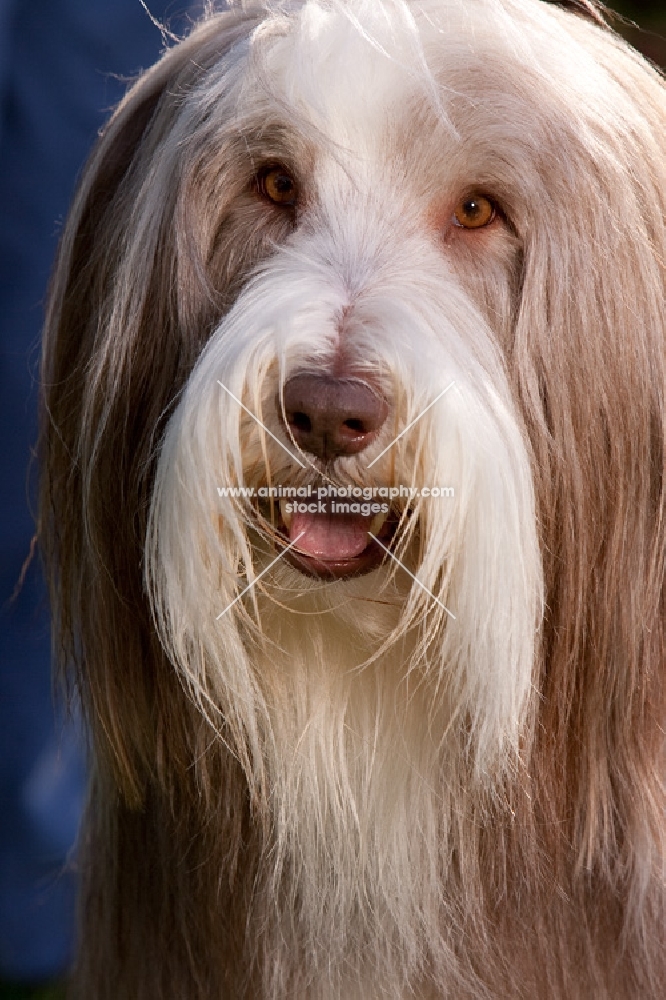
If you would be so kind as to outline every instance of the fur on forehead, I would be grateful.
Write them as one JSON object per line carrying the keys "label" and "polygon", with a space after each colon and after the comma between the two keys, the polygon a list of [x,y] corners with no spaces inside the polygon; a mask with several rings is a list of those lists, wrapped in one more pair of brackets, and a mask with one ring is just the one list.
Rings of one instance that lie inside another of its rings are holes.
{"label": "fur on forehead", "polygon": [[[260,18],[249,22],[249,32],[221,59],[189,77],[170,112],[172,132],[167,146],[159,147],[162,164],[150,181],[183,176],[204,158],[210,163],[204,174],[214,187],[215,144],[249,174],[268,157],[283,161],[304,174],[323,154],[360,178],[365,175],[382,198],[399,193],[394,179],[420,173],[426,197],[439,189],[442,197],[461,184],[489,185],[519,222],[522,212],[530,213],[521,193],[550,190],[550,200],[561,205],[561,196],[576,189],[580,156],[592,156],[606,173],[634,172],[628,155],[638,136],[650,144],[648,105],[643,120],[628,90],[635,58],[595,25],[545,4],[525,4],[520,0],[486,0],[410,3],[400,0],[379,4],[366,0],[308,0],[304,3],[260,3],[250,0],[241,9]],[[390,158],[392,175],[381,179],[376,166]],[[623,78],[617,75],[617,60],[625,62]]]}
{"label": "fur on forehead", "polygon": [[[426,104],[447,123],[450,102],[461,96],[477,104],[480,80],[489,96],[508,87],[533,108],[533,85],[546,88],[546,98],[599,119],[611,108],[622,119],[635,113],[622,88],[603,64],[608,62],[610,36],[582,18],[573,18],[548,4],[525,3],[521,0],[434,0],[413,3],[408,0],[307,0],[279,3],[250,0],[234,5],[264,18],[249,37],[249,58],[238,105],[266,110],[282,108],[291,121],[302,115],[302,128],[316,127],[333,139],[338,125],[343,143],[350,118],[357,126],[354,137],[362,135],[362,125],[391,122],[407,99]],[[207,79],[206,92],[209,100],[214,94]],[[511,124],[511,115],[503,115],[502,125]]]}

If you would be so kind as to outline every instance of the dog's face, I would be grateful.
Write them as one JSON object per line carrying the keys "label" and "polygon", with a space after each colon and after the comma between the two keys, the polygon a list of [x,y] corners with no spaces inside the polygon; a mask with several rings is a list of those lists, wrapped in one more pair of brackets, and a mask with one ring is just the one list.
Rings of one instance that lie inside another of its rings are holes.
{"label": "dog's face", "polygon": [[[600,25],[534,0],[445,0],[330,3],[311,0],[212,16],[136,85],[114,117],[88,169],[66,234],[52,296],[45,371],[49,417],[45,518],[56,517],[51,543],[63,586],[63,621],[88,659],[88,685],[124,782],[154,752],[139,718],[148,708],[159,639],[205,716],[221,727],[252,782],[260,783],[263,761],[284,747],[278,716],[295,712],[291,749],[314,730],[317,696],[337,706],[326,724],[331,747],[347,740],[352,712],[378,721],[381,704],[418,706],[402,727],[416,746],[420,717],[433,747],[494,781],[516,754],[529,755],[533,735],[562,748],[573,728],[588,739],[582,703],[602,703],[610,689],[642,690],[643,661],[662,647],[661,608],[664,339],[665,99],[660,78]],[[591,820],[581,856],[609,833]],[[368,696],[360,709],[353,693],[357,679]]]}
{"label": "dog's face", "polygon": [[[529,51],[499,89],[495,26],[479,21],[471,46],[462,6],[433,4],[435,24],[399,5],[363,10],[365,29],[355,23],[353,11],[306,3],[293,17],[269,18],[212,67],[169,113],[169,130],[153,153],[144,203],[135,207],[136,234],[122,267],[129,276],[140,270],[151,228],[175,226],[175,285],[191,297],[223,301],[168,427],[159,460],[149,534],[149,579],[164,640],[196,690],[230,648],[260,689],[267,681],[251,649],[258,636],[277,644],[277,662],[323,658],[333,674],[359,670],[381,651],[400,649],[404,674],[415,668],[446,689],[457,717],[477,718],[486,758],[502,744],[516,745],[531,690],[542,586],[528,439],[507,378],[507,355],[514,350],[531,230],[562,229],[561,198],[548,191],[547,164],[571,129],[565,120],[557,137],[548,134],[549,109],[534,110]],[[314,653],[310,638],[314,631],[339,649]],[[224,494],[239,487],[256,491],[253,500]],[[165,216],[165,192],[176,202]],[[235,598],[265,572],[241,601]],[[285,626],[300,640],[286,643]]]}

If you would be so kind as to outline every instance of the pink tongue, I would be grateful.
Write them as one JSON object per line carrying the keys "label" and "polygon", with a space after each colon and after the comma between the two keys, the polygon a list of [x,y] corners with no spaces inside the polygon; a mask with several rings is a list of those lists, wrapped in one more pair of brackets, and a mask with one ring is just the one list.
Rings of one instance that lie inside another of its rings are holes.
{"label": "pink tongue", "polygon": [[350,514],[331,515],[327,514],[293,513],[289,534],[291,542],[301,535],[296,544],[296,548],[310,555],[329,561],[349,559],[359,555],[371,541],[367,534],[373,517]]}

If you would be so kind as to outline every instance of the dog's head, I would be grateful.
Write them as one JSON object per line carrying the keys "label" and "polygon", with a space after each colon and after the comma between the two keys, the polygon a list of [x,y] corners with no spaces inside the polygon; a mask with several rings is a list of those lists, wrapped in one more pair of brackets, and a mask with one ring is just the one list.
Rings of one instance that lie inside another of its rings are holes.
{"label": "dog's head", "polygon": [[[69,651],[85,661],[86,686],[128,789],[169,716],[154,685],[170,685],[163,649],[200,706],[256,774],[282,682],[300,672],[348,677],[387,670],[421,693],[442,742],[446,733],[485,770],[529,742],[535,692],[553,754],[575,727],[615,746],[648,711],[647,670],[662,644],[665,215],[666,211],[666,101],[662,79],[603,26],[536,0],[311,1],[254,5],[209,17],[136,84],[114,115],[87,168],[62,243],[49,312],[44,372],[46,390],[44,531],[57,574],[61,619]],[[609,723],[585,720],[582,705],[615,699],[626,708]]]}

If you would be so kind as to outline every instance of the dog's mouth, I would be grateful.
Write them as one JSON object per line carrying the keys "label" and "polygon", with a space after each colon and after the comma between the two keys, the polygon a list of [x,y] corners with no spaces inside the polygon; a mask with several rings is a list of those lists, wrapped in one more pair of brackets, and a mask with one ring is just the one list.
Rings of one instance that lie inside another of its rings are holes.
{"label": "dog's mouth", "polygon": [[322,579],[342,579],[369,573],[386,560],[401,519],[400,513],[391,508],[387,513],[369,514],[297,509],[287,501],[281,500],[277,509],[276,541],[283,547],[284,557],[291,565],[306,575]]}

